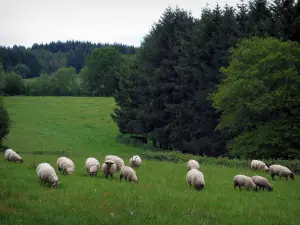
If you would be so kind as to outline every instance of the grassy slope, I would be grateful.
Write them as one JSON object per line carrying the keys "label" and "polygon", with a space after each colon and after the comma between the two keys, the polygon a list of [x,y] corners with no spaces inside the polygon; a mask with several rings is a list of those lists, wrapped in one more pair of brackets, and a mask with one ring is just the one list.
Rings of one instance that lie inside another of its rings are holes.
{"label": "grassy slope", "polygon": [[[112,112],[114,102],[109,98],[9,97],[5,100],[14,123],[11,133],[5,143],[20,152],[24,159],[24,164],[17,164],[6,162],[2,154],[0,158],[0,224],[87,224],[191,224],[195,221],[200,224],[295,224],[299,223],[300,180],[296,177],[295,181],[277,180],[272,182],[275,192],[260,192],[234,191],[232,182],[233,176],[239,173],[250,175],[255,174],[246,169],[229,168],[213,165],[203,165],[201,169],[205,175],[206,181],[206,187],[200,193],[189,188],[185,181],[186,169],[184,163],[173,163],[153,161],[144,161],[142,167],[136,171],[141,180],[137,186],[122,182],[120,184],[117,173],[114,180],[106,180],[100,172],[96,178],[91,178],[87,176],[83,167],[86,157],[93,155],[103,162],[105,154],[121,154],[127,164],[131,154],[140,153],[141,149],[123,145],[114,141],[118,130],[108,114]],[[46,161],[54,165],[59,156],[49,154],[35,155],[30,152],[39,150],[53,152],[57,150],[70,150],[71,157],[76,165],[76,173],[72,176],[58,176],[64,185],[59,189],[51,189],[40,186],[35,173],[34,164]],[[258,174],[266,175],[260,171]]]}

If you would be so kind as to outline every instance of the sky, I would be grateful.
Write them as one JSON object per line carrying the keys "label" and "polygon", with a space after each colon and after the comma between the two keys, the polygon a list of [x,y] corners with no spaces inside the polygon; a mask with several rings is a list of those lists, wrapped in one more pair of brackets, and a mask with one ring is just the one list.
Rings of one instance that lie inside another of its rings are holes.
{"label": "sky", "polygon": [[63,0],[0,0],[0,46],[6,46],[21,45],[29,47],[34,43],[48,43],[52,41],[58,41],[75,40],[106,43],[112,43],[116,42],[131,45],[138,46],[153,24],[157,21],[168,6],[175,8],[177,6],[191,12],[193,16],[199,18],[201,14],[201,10],[208,3],[210,7],[214,7],[217,1],[222,8],[225,4],[235,7],[239,0],[156,0],[149,1],[139,0]]}

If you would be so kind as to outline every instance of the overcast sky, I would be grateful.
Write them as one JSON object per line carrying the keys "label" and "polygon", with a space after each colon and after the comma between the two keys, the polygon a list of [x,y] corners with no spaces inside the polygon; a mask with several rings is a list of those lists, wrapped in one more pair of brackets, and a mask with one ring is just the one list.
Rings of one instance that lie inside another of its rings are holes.
{"label": "overcast sky", "polygon": [[53,0],[0,0],[0,45],[10,46],[17,45],[22,45],[29,47],[34,43],[47,43],[51,41],[57,41],[76,40],[96,42],[106,42],[110,43],[117,42],[135,46],[139,46],[143,37],[148,31],[153,23],[159,19],[163,12],[168,6],[175,7],[176,5],[187,10],[190,10],[195,17],[200,18],[201,9],[208,3],[212,7],[218,2],[221,7],[227,4],[234,7],[240,0],[150,0],[146,1],[138,0]]}

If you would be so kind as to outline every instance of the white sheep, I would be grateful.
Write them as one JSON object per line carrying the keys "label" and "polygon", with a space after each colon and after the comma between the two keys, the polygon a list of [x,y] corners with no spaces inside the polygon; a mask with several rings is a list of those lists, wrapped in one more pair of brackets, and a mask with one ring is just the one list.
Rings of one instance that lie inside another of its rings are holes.
{"label": "white sheep", "polygon": [[107,160],[111,160],[115,162],[117,167],[117,171],[119,171],[125,164],[123,159],[117,156],[113,155],[108,155],[105,157],[105,161]]}
{"label": "white sheep", "polygon": [[110,175],[113,179],[113,175],[117,170],[117,166],[115,162],[111,160],[106,160],[102,165],[101,169],[104,174],[106,177],[106,178]]}
{"label": "white sheep", "polygon": [[88,157],[85,163],[85,166],[87,170],[87,171],[91,177],[93,176],[97,176],[97,174],[100,168],[100,164],[98,160],[97,159],[93,157],[89,157],[89,159]]}
{"label": "white sheep", "polygon": [[120,171],[120,183],[123,177],[125,178],[125,181],[129,180],[129,182],[134,181],[132,182],[138,183],[138,178],[135,171],[130,167],[128,166],[122,166],[121,170]]}
{"label": "white sheep", "polygon": [[140,156],[136,155],[132,157],[131,156],[129,163],[130,166],[134,168],[140,167],[142,163],[142,160]]}
{"label": "white sheep", "polygon": [[251,170],[261,170],[268,171],[269,169],[264,162],[263,162],[259,160],[252,160],[251,163]]}
{"label": "white sheep", "polygon": [[60,157],[57,161],[58,170],[64,175],[66,172],[69,176],[70,175],[75,171],[75,166],[72,160],[66,157]]}
{"label": "white sheep", "polygon": [[244,186],[247,190],[252,189],[257,190],[256,187],[255,183],[252,181],[251,177],[243,175],[236,175],[234,178],[234,188],[235,190],[237,185],[238,186],[241,192],[241,187]]}
{"label": "white sheep", "polygon": [[196,160],[192,159],[188,161],[186,166],[187,166],[188,171],[192,169],[195,169],[200,170],[200,166],[198,162]]}
{"label": "white sheep", "polygon": [[202,190],[204,188],[205,184],[204,176],[202,172],[197,169],[193,168],[187,172],[186,179],[187,183],[191,186],[189,187],[193,186],[193,187],[198,190]]}
{"label": "white sheep", "polygon": [[23,163],[23,160],[20,155],[15,152],[15,151],[11,149],[7,149],[4,154],[6,160],[10,161],[19,162]]}
{"label": "white sheep", "polygon": [[290,169],[284,166],[275,164],[276,165],[271,165],[269,168],[269,173],[274,181],[276,175],[280,177],[281,180],[281,177],[285,177],[287,181],[289,175],[292,180],[294,180],[294,174],[293,174]]}
{"label": "white sheep", "polygon": [[36,174],[43,184],[48,183],[50,187],[53,186],[58,188],[60,183],[55,171],[53,167],[48,163],[40,163],[37,168],[36,170]]}
{"label": "white sheep", "polygon": [[256,187],[259,187],[259,190],[263,189],[264,191],[265,187],[268,191],[273,191],[273,189],[271,185],[267,179],[261,176],[255,175],[256,176],[252,176],[251,178],[254,183],[255,183]]}

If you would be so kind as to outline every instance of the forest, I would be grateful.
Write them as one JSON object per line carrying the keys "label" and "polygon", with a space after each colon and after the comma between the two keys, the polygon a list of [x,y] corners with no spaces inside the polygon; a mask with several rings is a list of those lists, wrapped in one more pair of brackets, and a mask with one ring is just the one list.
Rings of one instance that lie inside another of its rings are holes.
{"label": "forest", "polygon": [[190,12],[180,8],[167,8],[161,17],[144,37],[139,48],[122,44],[95,44],[77,41],[55,42],[48,44],[35,44],[30,48],[19,46],[0,48],[0,59],[2,63],[0,70],[0,93],[5,95],[68,96],[113,96],[118,106],[111,115],[122,134],[129,135],[143,143],[151,142],[153,147],[166,150],[178,150],[182,152],[214,157],[223,156],[246,158],[252,157],[293,159],[300,157],[300,132],[299,121],[300,99],[298,93],[300,86],[300,1],[290,0],[254,0],[249,2],[241,1],[235,8],[227,5],[223,8],[218,5],[212,8],[203,8],[200,18],[193,17]]}

